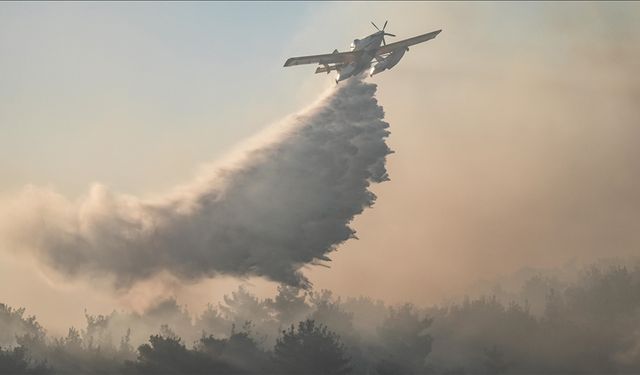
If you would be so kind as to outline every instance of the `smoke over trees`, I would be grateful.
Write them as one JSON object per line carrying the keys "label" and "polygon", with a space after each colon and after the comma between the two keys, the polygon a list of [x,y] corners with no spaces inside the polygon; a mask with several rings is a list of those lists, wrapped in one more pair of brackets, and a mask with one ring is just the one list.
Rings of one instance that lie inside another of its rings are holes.
{"label": "smoke over trees", "polygon": [[[71,327],[65,337],[49,337],[33,316],[25,316],[25,310],[0,305],[0,324],[4,340],[0,354],[0,373],[33,374],[121,373],[126,374],[178,373],[183,374],[280,373],[457,374],[540,373],[636,373],[640,370],[640,265],[595,264],[583,269],[577,277],[549,276],[541,271],[529,276],[507,299],[494,295],[468,297],[458,302],[421,308],[410,304],[391,306],[365,297],[341,299],[326,291],[310,291],[282,285],[273,298],[260,299],[242,287],[216,305],[210,304],[204,312],[194,315],[172,299],[161,301],[141,314],[117,312],[104,316],[86,314],[86,326],[80,329]],[[538,297],[544,295],[544,306],[534,312],[527,300]]]}

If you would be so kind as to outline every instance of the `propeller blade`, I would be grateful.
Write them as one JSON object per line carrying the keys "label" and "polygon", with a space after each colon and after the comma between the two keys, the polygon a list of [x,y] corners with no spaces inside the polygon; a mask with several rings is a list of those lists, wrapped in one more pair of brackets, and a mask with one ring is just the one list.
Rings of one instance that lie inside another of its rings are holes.
{"label": "propeller blade", "polygon": [[384,37],[383,35],[382,42],[384,46],[386,46],[386,42]]}
{"label": "propeller blade", "polygon": [[385,22],[382,29],[384,31],[388,22],[388,20],[386,21]]}
{"label": "propeller blade", "polygon": [[374,24],[372,20],[371,23],[379,32],[380,30],[375,24],[375,22]]}
{"label": "propeller blade", "polygon": [[388,36],[395,37],[396,35],[388,33],[384,33],[384,35]]}

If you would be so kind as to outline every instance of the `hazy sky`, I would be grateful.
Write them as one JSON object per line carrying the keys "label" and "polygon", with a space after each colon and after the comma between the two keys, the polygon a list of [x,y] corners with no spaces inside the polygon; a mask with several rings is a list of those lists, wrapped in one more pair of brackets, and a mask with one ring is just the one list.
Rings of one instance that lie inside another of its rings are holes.
{"label": "hazy sky", "polygon": [[[635,254],[640,244],[640,109],[639,3],[460,3],[377,2],[179,3],[5,3],[0,4],[0,196],[9,201],[27,184],[49,187],[72,199],[86,194],[89,184],[98,181],[119,192],[143,196],[166,191],[192,178],[201,165],[216,160],[257,131],[314,101],[333,81],[329,75],[313,75],[314,66],[282,68],[286,57],[345,50],[353,39],[375,31],[369,22],[388,23],[387,30],[402,38],[438,29],[445,30],[435,40],[411,48],[397,67],[370,80],[378,84],[378,98],[391,125],[390,147],[397,152],[387,159],[391,181],[374,187],[379,202],[354,221],[360,240],[347,242],[333,256],[332,267],[304,271],[317,288],[329,288],[342,295],[369,295],[391,301],[435,302],[468,289],[475,281],[528,266],[555,267],[573,259]],[[83,281],[66,282],[39,269],[30,259],[0,250],[0,301],[25,308],[55,330],[83,320],[83,308],[98,314],[116,308],[140,308],[152,298],[173,294],[196,310],[237,286],[240,281],[226,277],[190,285],[149,280],[125,295],[116,295],[106,286]],[[268,293],[274,284],[251,278],[257,292]]]}

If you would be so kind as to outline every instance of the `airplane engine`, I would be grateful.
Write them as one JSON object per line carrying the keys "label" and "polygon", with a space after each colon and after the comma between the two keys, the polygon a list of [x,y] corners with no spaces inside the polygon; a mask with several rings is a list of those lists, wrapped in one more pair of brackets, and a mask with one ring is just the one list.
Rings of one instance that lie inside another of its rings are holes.
{"label": "airplane engine", "polygon": [[404,55],[408,48],[401,48],[393,51],[386,57],[371,68],[370,72],[370,76],[377,74],[385,70],[390,69],[396,65],[401,59]]}

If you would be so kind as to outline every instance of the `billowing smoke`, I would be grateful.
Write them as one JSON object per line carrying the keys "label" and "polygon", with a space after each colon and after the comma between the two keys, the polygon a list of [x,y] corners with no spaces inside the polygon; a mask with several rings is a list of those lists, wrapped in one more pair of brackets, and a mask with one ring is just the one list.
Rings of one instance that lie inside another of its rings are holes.
{"label": "billowing smoke", "polygon": [[87,195],[74,203],[46,189],[28,188],[7,216],[11,224],[4,236],[11,237],[12,246],[32,249],[41,261],[66,276],[107,276],[113,278],[117,287],[125,288],[165,270],[183,280],[195,280],[220,274],[247,276],[255,275],[296,286],[308,286],[309,282],[299,271],[303,265],[330,260],[327,256],[336,246],[354,236],[354,230],[348,225],[354,216],[373,204],[376,198],[369,189],[370,183],[388,180],[384,158],[391,152],[385,142],[388,124],[383,121],[384,112],[375,99],[376,85],[353,79],[335,89],[315,106],[282,126],[278,137],[244,152],[242,158],[218,167],[198,178],[196,182],[158,199],[148,200],[113,193],[101,185],[93,186]]}

